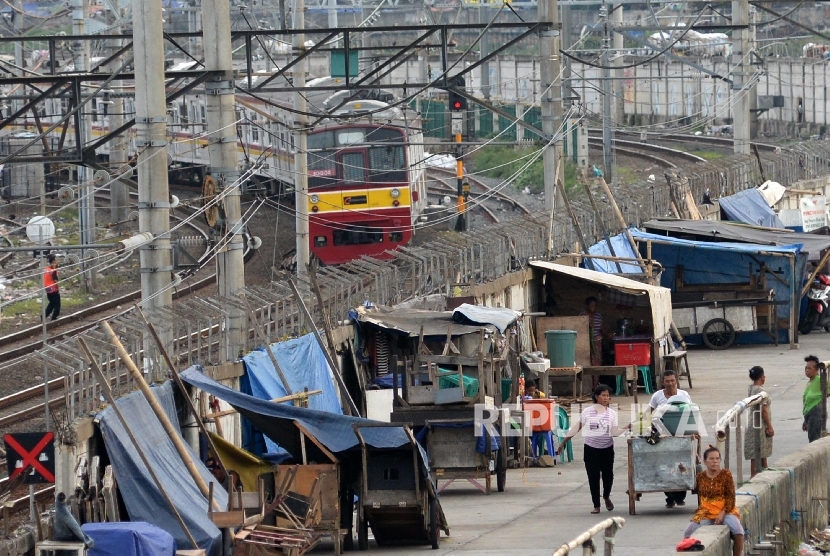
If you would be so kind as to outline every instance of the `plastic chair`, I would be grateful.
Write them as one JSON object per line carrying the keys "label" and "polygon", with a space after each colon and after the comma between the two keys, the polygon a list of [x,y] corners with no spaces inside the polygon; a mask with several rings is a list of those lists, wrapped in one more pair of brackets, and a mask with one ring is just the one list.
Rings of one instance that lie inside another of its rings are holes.
{"label": "plastic chair", "polygon": [[546,445],[546,453],[554,458],[554,462],[556,457],[556,452],[553,440],[553,436],[551,431],[541,431],[537,432],[532,432],[531,445],[534,459],[538,459],[539,455],[543,455],[541,450],[544,448],[543,441]]}
{"label": "plastic chair", "polygon": [[646,394],[653,394],[653,386],[651,385],[650,372],[650,366],[638,366],[638,370],[643,379],[643,383]]}
{"label": "plastic chair", "polygon": [[[570,429],[570,422],[568,414],[561,406],[557,405],[556,411],[557,423],[556,433],[559,444],[565,437]],[[567,456],[567,461],[573,462],[573,453],[572,442],[570,439],[564,447],[560,454],[560,461],[565,462]]]}

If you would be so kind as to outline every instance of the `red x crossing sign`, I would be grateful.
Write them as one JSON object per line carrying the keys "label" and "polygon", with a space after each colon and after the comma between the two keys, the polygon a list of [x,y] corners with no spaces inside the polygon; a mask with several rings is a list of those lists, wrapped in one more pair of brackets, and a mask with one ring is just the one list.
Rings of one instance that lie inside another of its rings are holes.
{"label": "red x crossing sign", "polygon": [[23,481],[28,484],[55,483],[55,472],[54,435],[51,431],[45,433],[27,433],[7,434],[3,436],[7,458],[7,468],[9,472],[9,477],[13,478],[23,472],[28,467],[32,468]]}

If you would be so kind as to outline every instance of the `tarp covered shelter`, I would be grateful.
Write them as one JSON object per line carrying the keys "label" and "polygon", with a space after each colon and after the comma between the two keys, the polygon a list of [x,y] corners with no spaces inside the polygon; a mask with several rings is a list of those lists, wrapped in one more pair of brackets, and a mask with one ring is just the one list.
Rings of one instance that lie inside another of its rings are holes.
{"label": "tarp covered shelter", "polygon": [[[248,419],[263,433],[290,453],[295,459],[300,460],[302,451],[298,424],[330,451],[335,454],[355,448],[359,442],[352,428],[353,423],[375,423],[366,419],[271,402],[253,397],[224,386],[206,376],[199,366],[192,366],[180,374],[182,380],[226,402]],[[409,439],[402,428],[394,427],[377,427],[363,430],[363,435],[368,445],[378,448],[395,448],[409,443]],[[310,451],[314,449],[310,443],[306,443],[306,449]]]}
{"label": "tarp covered shelter", "polygon": [[[662,264],[661,284],[674,289],[676,282],[676,271],[679,266],[683,266],[683,279],[686,284],[728,284],[746,283],[751,273],[760,271],[761,265],[772,278],[767,281],[767,287],[775,291],[775,300],[787,302],[778,307],[778,318],[790,318],[791,338],[793,333],[794,321],[798,313],[798,299],[807,261],[807,256],[801,244],[787,245],[760,245],[748,243],[712,242],[676,238],[632,230],[633,237],[640,243],[641,253],[650,241],[652,257]],[[805,234],[787,234],[791,236]]]}
{"label": "tarp covered shelter", "polygon": [[542,261],[532,261],[528,264],[535,270],[545,273],[545,309],[549,316],[578,315],[585,307],[586,296],[596,296],[601,297],[598,310],[604,316],[606,328],[613,328],[615,318],[629,318],[642,323],[651,330],[652,346],[652,363],[655,370],[662,372],[663,366],[662,357],[669,346],[672,317],[671,293],[669,289],[639,282],[622,276]]}
{"label": "tarp covered shelter", "polygon": [[[172,442],[141,392],[135,391],[115,400],[117,405],[166,492],[200,547],[205,549],[209,556],[221,555],[221,532],[208,517],[208,503],[184,465]],[[107,406],[98,415],[100,428],[117,483],[131,521],[143,521],[167,531],[173,536],[179,549],[191,549],[192,545],[168,506],[111,406]],[[172,382],[167,382],[152,389],[156,397],[179,434],[178,419],[173,396]],[[201,462],[197,454],[191,453],[191,457],[206,484],[217,481]],[[214,484],[214,499],[220,507],[227,507],[227,494],[221,485]]]}
{"label": "tarp covered shelter", "polygon": [[[531,261],[529,266],[558,275],[560,279],[567,278],[592,284],[601,288],[610,290],[639,299],[637,306],[648,307],[653,327],[655,338],[663,337],[670,332],[671,322],[671,291],[665,287],[649,285],[621,276],[548,262],[540,261]],[[584,308],[584,298],[579,297],[575,300],[580,309]]]}
{"label": "tarp covered shelter", "polygon": [[763,194],[757,188],[751,188],[727,197],[717,199],[721,210],[728,220],[747,224],[772,228],[784,228],[784,224],[766,201]]}
{"label": "tarp covered shelter", "polygon": [[646,222],[642,225],[643,231],[663,236],[669,236],[684,239],[714,242],[727,242],[748,243],[772,246],[801,245],[801,251],[806,253],[809,261],[818,261],[824,251],[830,248],[830,236],[800,233],[796,233],[785,229],[781,230],[774,230],[720,221],[697,220],[655,219]]}

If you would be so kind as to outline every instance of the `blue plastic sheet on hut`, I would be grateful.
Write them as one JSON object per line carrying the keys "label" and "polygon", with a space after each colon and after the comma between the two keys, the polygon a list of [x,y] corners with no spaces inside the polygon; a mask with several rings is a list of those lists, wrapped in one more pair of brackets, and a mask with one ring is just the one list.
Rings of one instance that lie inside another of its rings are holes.
{"label": "blue plastic sheet on hut", "polygon": [[87,523],[82,526],[82,531],[94,540],[95,546],[87,551],[87,556],[176,556],[176,541],[169,533],[160,528],[145,522],[105,522],[103,523]]}
{"label": "blue plastic sheet on hut", "polygon": [[[219,556],[221,552],[221,532],[207,516],[208,504],[184,465],[172,442],[141,392],[135,391],[115,401],[167,494],[199,546],[207,551],[208,556]],[[143,521],[166,531],[175,538],[177,547],[182,550],[192,548],[191,544],[142,461],[111,405],[99,413],[100,427],[116,480],[131,521]],[[179,434],[178,419],[173,398],[172,382],[153,388],[156,397]],[[211,473],[187,447],[204,483],[216,482]],[[227,507],[227,495],[221,485],[214,484],[214,498],[220,507]]]}
{"label": "blue plastic sheet on hut", "polygon": [[[603,240],[589,247],[588,253],[592,255],[627,258],[636,261],[637,256],[624,233],[609,238],[608,240]],[[593,258],[586,258],[585,267],[599,272],[612,273],[635,274],[644,272],[639,265],[629,262],[618,262]],[[610,241],[613,251],[609,248],[608,241]]]}
{"label": "blue plastic sheet on hut", "polygon": [[[291,454],[296,459],[300,459],[301,449],[298,430],[294,425],[295,420],[299,424],[329,450],[334,453],[350,450],[358,445],[358,440],[353,428],[353,424],[372,424],[377,422],[366,419],[285,404],[279,404],[251,396],[224,386],[206,376],[199,366],[193,366],[181,373],[182,380],[226,402],[249,420],[268,437]],[[378,448],[395,448],[408,444],[409,439],[402,427],[389,427],[365,428],[362,433],[368,445]]]}
{"label": "blue plastic sheet on hut", "polygon": [[[302,392],[306,386],[309,390],[322,390],[321,394],[309,396],[308,403],[309,408],[336,414],[343,414],[330,370],[324,354],[313,334],[308,334],[297,339],[271,344],[270,348],[288,382],[292,392]],[[266,352],[262,348],[251,352],[243,358],[246,369],[247,382],[242,387],[243,391],[263,400],[269,400],[286,396],[288,393]],[[256,434],[249,428],[245,432],[245,446],[254,453],[275,461],[283,460],[287,455],[284,449],[267,436],[264,437],[265,451],[255,448],[256,442],[249,439]]]}

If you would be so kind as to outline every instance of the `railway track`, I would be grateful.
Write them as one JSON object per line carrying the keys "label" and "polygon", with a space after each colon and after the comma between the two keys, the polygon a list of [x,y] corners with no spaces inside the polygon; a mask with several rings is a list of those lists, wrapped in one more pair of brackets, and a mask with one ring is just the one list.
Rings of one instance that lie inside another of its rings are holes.
{"label": "railway track", "polygon": [[[626,140],[615,138],[613,141],[614,149],[617,153],[646,159],[668,168],[676,168],[679,166],[668,159],[670,157],[693,163],[705,163],[706,159],[697,155],[683,151],[655,144]],[[590,147],[603,148],[603,141],[601,137],[589,131],[589,137],[588,142]]]}
{"label": "railway track", "polygon": [[[651,132],[644,133],[645,141],[642,140],[643,135],[637,132],[615,131],[616,136],[631,138],[625,142],[635,145],[649,145],[656,146],[653,142],[691,143],[698,145],[706,145],[730,150],[734,148],[734,139],[726,137],[719,137],[703,135],[679,134]],[[776,145],[757,142],[751,142],[761,151],[773,152],[788,149]],[[601,130],[597,129],[589,129],[589,137],[601,137]]]}
{"label": "railway track", "polygon": [[[490,187],[474,177],[467,176],[465,179],[470,185],[471,189],[471,198],[475,198],[479,199],[483,197],[490,198],[509,204],[524,215],[531,215],[531,211],[519,202],[508,195]],[[441,168],[428,168],[428,177],[436,182],[441,183],[447,188],[446,192],[457,193],[456,179],[457,179],[455,171]],[[483,204],[479,203],[478,207],[483,207]],[[444,193],[444,186],[440,192]],[[484,209],[492,213],[488,209]]]}

